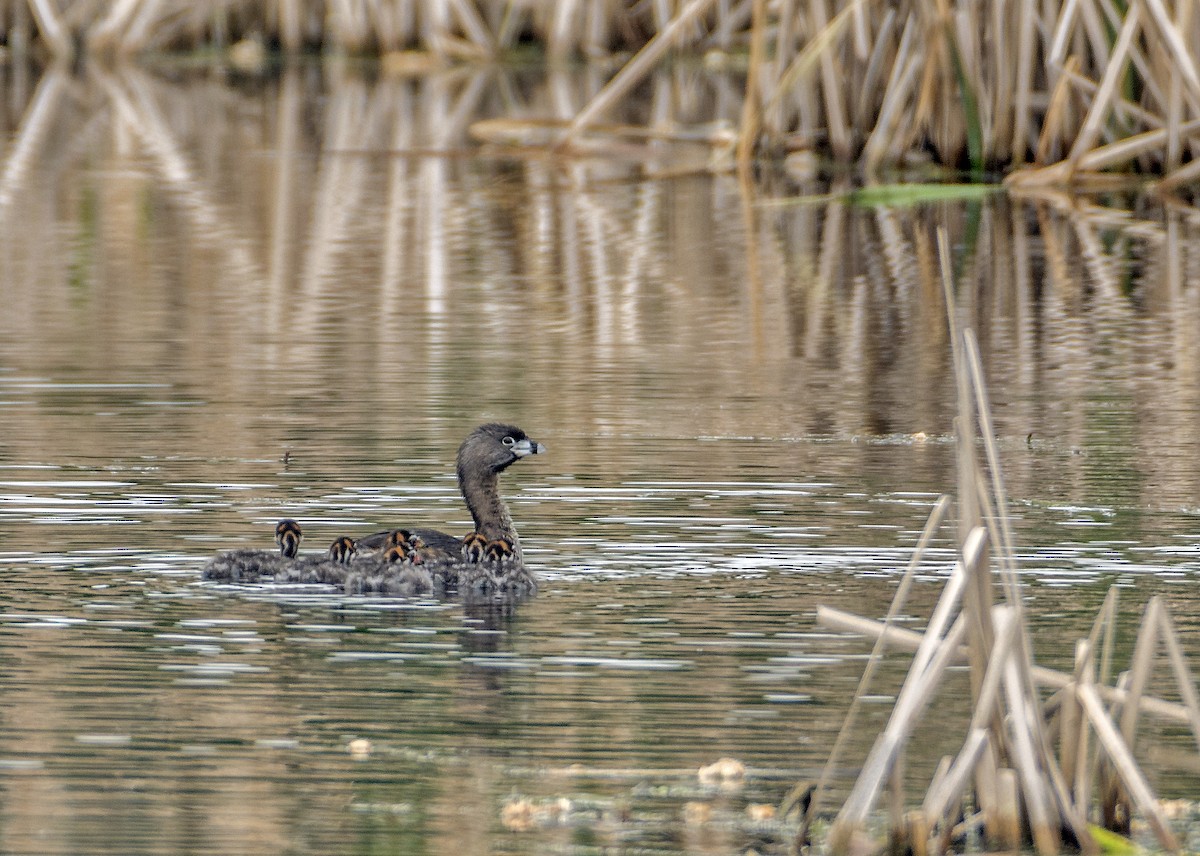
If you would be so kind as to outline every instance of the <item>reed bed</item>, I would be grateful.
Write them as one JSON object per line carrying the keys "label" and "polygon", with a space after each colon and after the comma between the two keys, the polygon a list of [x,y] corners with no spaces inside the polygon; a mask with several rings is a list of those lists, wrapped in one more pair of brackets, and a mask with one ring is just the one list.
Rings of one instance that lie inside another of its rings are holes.
{"label": "reed bed", "polygon": [[226,0],[199,5],[176,0],[121,0],[111,3],[20,0],[0,6],[0,19],[13,49],[37,42],[58,58],[85,53],[124,56],[149,51],[236,47],[244,63],[261,65],[275,47],[286,53],[319,50],[382,55],[385,67],[408,73],[455,61],[491,60],[528,46],[555,63],[580,57],[605,60],[618,69],[614,81],[564,132],[565,142],[577,138],[669,55],[702,56],[721,66],[749,55],[738,143],[743,164],[753,157],[814,149],[874,176],[882,170],[926,161],[978,171],[1005,169],[1021,184],[1071,184],[1113,171],[1155,174],[1168,189],[1189,183],[1200,173],[1200,162],[1192,158],[1200,128],[1200,20],[1187,0],[966,2],[915,0],[558,0],[552,3],[511,0]]}
{"label": "reed bed", "polygon": [[[1134,813],[1140,814],[1164,851],[1178,852],[1181,847],[1133,753],[1140,717],[1151,715],[1188,727],[1200,749],[1200,700],[1168,609],[1158,596],[1145,609],[1129,669],[1109,684],[1118,588],[1111,589],[1089,635],[1077,643],[1074,672],[1064,673],[1036,666],[1016,574],[1015,551],[978,347],[972,330],[957,332],[952,310],[951,329],[958,394],[957,432],[959,557],[922,634],[898,629],[891,623],[903,610],[925,548],[947,513],[946,497],[937,503],[884,622],[869,621],[841,611],[821,608],[817,619],[829,628],[875,637],[875,646],[842,732],[853,729],[858,701],[867,692],[875,669],[887,645],[916,652],[889,721],[873,746],[852,789],[831,827],[828,844],[832,853],[876,852],[867,834],[869,815],[890,788],[890,836],[893,852],[940,853],[977,830],[991,849],[1011,851],[1030,844],[1041,854],[1057,854],[1064,846],[1099,853],[1096,827],[1128,835]],[[957,755],[943,758],[919,808],[905,810],[900,793],[909,736],[936,698],[949,666],[967,664],[973,713]],[[1147,690],[1157,663],[1168,666],[1179,703],[1151,697]],[[938,237],[944,288],[951,295],[949,243],[943,230]],[[825,774],[810,794],[809,817],[817,811],[829,775]],[[827,772],[840,762],[840,736],[825,767]],[[1053,687],[1054,693],[1044,699],[1038,687]]]}

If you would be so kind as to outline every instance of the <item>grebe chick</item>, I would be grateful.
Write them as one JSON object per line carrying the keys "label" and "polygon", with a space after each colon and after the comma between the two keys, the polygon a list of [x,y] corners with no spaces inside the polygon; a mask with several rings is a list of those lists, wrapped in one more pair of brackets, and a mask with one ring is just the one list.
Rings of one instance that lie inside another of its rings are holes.
{"label": "grebe chick", "polygon": [[354,543],[359,554],[377,551],[381,553],[397,543],[406,542],[413,546],[423,546],[423,542],[407,529],[394,529],[377,533],[359,539]]}
{"label": "grebe chick", "polygon": [[484,550],[484,557],[487,561],[502,565],[512,564],[515,560],[515,553],[512,543],[509,539],[502,537],[488,542]]}
{"label": "grebe chick", "polygon": [[279,553],[253,549],[238,549],[219,554],[202,569],[202,579],[234,582],[257,582],[264,576],[274,576],[289,565],[296,557],[302,536],[301,527],[294,519],[283,519],[275,526],[275,541],[279,548]]}
{"label": "grebe chick", "polygon": [[420,563],[421,559],[416,547],[406,539],[392,544],[383,552],[382,561],[387,564],[395,564],[399,563],[411,565]]}
{"label": "grebe chick", "polygon": [[463,561],[473,564],[478,564],[484,560],[487,544],[487,539],[481,534],[477,532],[473,532],[462,538],[462,557]]}
{"label": "grebe chick", "polygon": [[365,562],[357,562],[346,578],[344,587],[347,594],[376,593],[393,596],[409,597],[433,593],[436,584],[429,571],[423,567],[420,553],[406,541],[401,541],[386,549],[381,561],[372,565]]}
{"label": "grebe chick", "polygon": [[282,568],[275,574],[275,583],[318,583],[343,585],[349,570],[349,566],[355,557],[355,541],[347,536],[341,536],[333,541],[326,553],[299,557]]}
{"label": "grebe chick", "polygon": [[516,560],[511,544],[505,537],[488,542],[485,552],[485,559],[491,566],[492,579],[495,591],[513,595],[530,595],[537,591],[537,585],[535,579],[522,563]]}
{"label": "grebe chick", "polygon": [[275,539],[281,554],[284,558],[293,559],[297,556],[302,537],[302,531],[300,526],[294,519],[283,519],[275,526]]}
{"label": "grebe chick", "polygon": [[349,564],[356,554],[356,543],[352,538],[345,536],[341,536],[334,541],[331,545],[328,552],[329,556],[329,560],[335,564],[345,565]]}
{"label": "grebe chick", "polygon": [[504,590],[502,583],[509,569],[520,566],[515,559],[512,543],[508,538],[502,537],[485,542],[481,558],[478,562],[464,564],[460,566],[457,580],[459,591],[466,596],[489,594]]}

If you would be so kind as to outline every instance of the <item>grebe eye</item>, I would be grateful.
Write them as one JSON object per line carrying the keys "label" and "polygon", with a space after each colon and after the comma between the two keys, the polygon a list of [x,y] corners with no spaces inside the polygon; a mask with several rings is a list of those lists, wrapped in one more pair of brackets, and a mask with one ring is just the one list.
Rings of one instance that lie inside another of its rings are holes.
{"label": "grebe eye", "polygon": [[514,438],[510,436],[506,436],[501,441],[503,445],[507,448],[511,448],[516,442]]}

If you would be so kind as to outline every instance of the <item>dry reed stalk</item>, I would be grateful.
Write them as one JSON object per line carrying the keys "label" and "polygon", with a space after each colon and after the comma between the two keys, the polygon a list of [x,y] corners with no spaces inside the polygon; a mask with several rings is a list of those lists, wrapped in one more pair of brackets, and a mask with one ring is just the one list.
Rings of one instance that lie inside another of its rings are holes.
{"label": "dry reed stalk", "polygon": [[[916,651],[920,646],[926,635],[898,627],[884,629],[883,623],[822,605],[818,607],[816,618],[818,624],[834,631],[851,633],[873,639],[882,634],[886,635],[888,642],[898,650]],[[1169,722],[1187,724],[1191,722],[1186,705],[1151,697],[1143,697],[1139,702],[1140,710]],[[1030,675],[1038,686],[1061,690],[1077,679],[1073,675],[1034,664]],[[1097,684],[1097,692],[1104,701],[1120,703],[1127,699],[1127,693],[1121,689]],[[955,652],[954,666],[960,666],[968,662],[966,649]]]}
{"label": "dry reed stalk", "polygon": [[1044,164],[1051,159],[1052,155],[1057,156],[1066,131],[1067,115],[1072,92],[1070,74],[1078,68],[1079,60],[1077,56],[1070,56],[1057,78],[1043,122],[1035,153],[1035,161],[1039,164]]}
{"label": "dry reed stalk", "polygon": [[[945,787],[949,777],[953,771],[955,756],[944,755],[940,760],[926,792],[926,797],[922,805],[922,811],[927,812],[933,796]],[[964,748],[970,740],[972,734],[968,733],[968,740],[964,742]]]}
{"label": "dry reed stalk", "polygon": [[865,824],[866,818],[877,798],[878,794],[918,717],[927,706],[953,655],[966,633],[966,621],[960,616],[952,625],[945,638],[939,641],[936,651],[923,671],[911,670],[899,694],[889,723],[874,745],[852,790],[830,829],[829,846],[834,853],[844,853]]}
{"label": "dry reed stalk", "polygon": [[[1161,117],[1116,94],[1113,99],[1113,106],[1114,114],[1119,114],[1126,123],[1136,121],[1144,124],[1153,129],[1161,128],[1165,124]],[[1089,98],[1094,98],[1099,89],[1098,84],[1075,71],[1065,72],[1062,77],[1067,79],[1076,89],[1079,93]]]}
{"label": "dry reed stalk", "polygon": [[[822,13],[815,18],[821,23],[816,29],[816,34],[796,56],[780,76],[764,110],[768,113],[779,106],[784,97],[810,75],[814,67],[820,62],[823,69],[827,67],[834,70],[828,52],[837,42],[849,25],[854,11],[861,6],[864,0],[853,1],[826,24]],[[841,100],[835,89],[836,108],[839,119],[839,130],[831,130],[830,134],[839,133],[849,134],[845,124],[844,110],[841,105]],[[823,3],[820,8],[823,12]]]}
{"label": "dry reed stalk", "polygon": [[596,57],[602,57],[608,53],[611,41],[610,18],[606,8],[606,4],[602,2],[592,2],[589,6],[587,15],[586,30],[582,49],[585,55]]}
{"label": "dry reed stalk", "polygon": [[1032,730],[1033,745],[1046,787],[1054,799],[1053,803],[1057,811],[1056,827],[1068,827],[1072,837],[1084,853],[1093,856],[1100,851],[1088,828],[1086,804],[1078,804],[1073,800],[1070,784],[1063,775],[1051,748],[1047,735],[1035,686],[1033,656],[1028,629],[1022,619],[1018,640],[1021,649],[1017,661],[1021,667],[1019,677],[1023,685],[1022,690],[1029,706],[1029,720]]}
{"label": "dry reed stalk", "polygon": [[964,354],[966,366],[970,373],[975,397],[975,405],[991,480],[991,495],[995,497],[995,516],[999,537],[996,541],[1000,549],[1001,582],[1003,583],[1009,605],[1020,611],[1022,606],[1014,557],[1015,543],[1007,510],[1007,500],[987,395],[978,344],[973,331],[969,329],[964,332]]}
{"label": "dry reed stalk", "polygon": [[1078,777],[1078,766],[1082,764],[1086,765],[1086,755],[1080,756],[1081,748],[1086,752],[1086,747],[1081,747],[1080,741],[1081,712],[1077,698],[1074,684],[1068,684],[1062,691],[1059,697],[1059,710],[1056,719],[1058,734],[1059,758],[1058,763],[1064,777],[1074,788],[1072,798],[1075,805],[1086,805],[1086,791],[1081,801],[1079,790],[1074,786]]}
{"label": "dry reed stalk", "polygon": [[924,710],[966,631],[966,622],[961,614],[951,623],[950,618],[957,610],[971,564],[977,562],[983,553],[986,535],[982,527],[972,531],[963,549],[963,561],[956,564],[923,635],[884,732],[877,739],[849,796],[839,812],[830,830],[829,841],[834,852],[845,852],[854,838],[860,833],[884,783],[888,778],[893,765],[915,723],[915,718]]}
{"label": "dry reed stalk", "polygon": [[509,0],[503,7],[499,20],[493,27],[494,37],[498,51],[506,51],[514,45],[522,29],[528,23],[528,14],[522,0]]}
{"label": "dry reed stalk", "polygon": [[1139,13],[1141,6],[1139,2],[1134,2],[1130,6],[1114,47],[1111,59],[1107,63],[1103,77],[1082,128],[1076,138],[1067,159],[1068,173],[1073,173],[1084,153],[1093,147],[1102,125],[1107,117],[1111,102],[1115,94],[1118,81],[1124,72],[1126,61],[1133,38],[1139,27]]}
{"label": "dry reed stalk", "polygon": [[71,35],[60,19],[58,12],[49,0],[28,0],[29,7],[33,14],[38,29],[47,43],[56,59],[63,60],[69,60],[74,52],[73,43]]}
{"label": "dry reed stalk", "polygon": [[106,15],[91,27],[87,34],[87,44],[89,51],[97,53],[116,53],[120,47],[120,34],[124,32],[137,12],[140,0],[116,0]]}
{"label": "dry reed stalk", "polygon": [[448,44],[451,40],[450,14],[451,10],[448,4],[439,0],[420,0],[419,8],[420,28],[419,26],[420,40],[425,49],[439,57],[449,56],[450,49]]}
{"label": "dry reed stalk", "polygon": [[1041,743],[1039,732],[1040,706],[1032,703],[1025,689],[1028,661],[1014,654],[1005,659],[1003,675],[1007,706],[1010,744],[1015,767],[1021,783],[1021,791],[1036,849],[1043,854],[1057,854],[1061,835],[1057,817],[1051,816],[1050,809],[1056,805],[1038,757]]}
{"label": "dry reed stalk", "polygon": [[[169,35],[171,22],[179,23],[182,19],[179,9],[172,17],[172,10],[163,10],[163,0],[146,0],[138,8],[133,20],[126,26],[120,41],[119,50],[122,54],[128,55],[147,49],[152,39]],[[220,34],[214,34],[213,41],[223,47],[226,41]],[[219,7],[213,13],[219,21],[224,7]]]}
{"label": "dry reed stalk", "polygon": [[[1027,151],[1030,147],[1030,128],[1032,124],[1031,110],[1036,28],[1037,24],[1033,0],[1023,0],[1019,7],[1018,53],[1014,86],[1012,136],[1010,147],[1011,160],[1014,166],[1019,166],[1024,162]],[[1007,109],[1002,109],[1003,114],[1007,114]]]}
{"label": "dry reed stalk", "polygon": [[1161,603],[1158,597],[1154,597],[1149,602],[1143,614],[1143,619],[1140,625],[1130,669],[1130,679],[1127,689],[1129,703],[1122,706],[1120,722],[1120,732],[1124,741],[1132,748],[1134,744],[1137,720],[1139,709],[1138,704],[1154,669],[1155,648],[1157,641]]}
{"label": "dry reed stalk", "polygon": [[[816,815],[833,770],[837,764],[847,737],[852,731],[860,705],[882,660],[887,644],[887,634],[880,634],[876,639],[848,710],[824,765],[811,799],[810,808],[802,834],[807,832],[807,826],[811,818]],[[897,614],[903,609],[917,569],[923,560],[926,549],[942,523],[950,503],[949,497],[943,495],[938,499],[928,518],[883,622],[884,627],[892,627]]]}
{"label": "dry reed stalk", "polygon": [[[1200,96],[1200,77],[1180,30],[1168,14],[1161,0],[1142,0],[1146,7],[1150,18],[1155,24],[1167,46],[1173,67],[1179,71],[1193,95]],[[1154,82],[1152,75],[1147,82]]]}
{"label": "dry reed stalk", "polygon": [[[825,111],[825,122],[831,149],[838,160],[849,160],[851,156],[852,136],[848,123],[840,83],[844,75],[839,66],[835,66],[830,47],[820,50],[821,80]],[[810,0],[810,10],[815,31],[822,35],[829,28],[825,0]],[[859,4],[851,3],[837,18],[844,21],[838,29],[848,28],[851,13]],[[828,40],[832,46],[833,37]]]}
{"label": "dry reed stalk", "polygon": [[980,688],[980,695],[974,707],[966,741],[940,788],[929,787],[923,808],[926,820],[930,827],[944,820],[953,803],[957,801],[988,746],[988,730],[995,717],[998,691],[1005,666],[1014,649],[1018,625],[1018,614],[1010,607],[995,607],[996,638]]}
{"label": "dry reed stalk", "polygon": [[1085,713],[1079,698],[1079,688],[1085,685],[1091,685],[1094,679],[1093,646],[1085,640],[1079,640],[1076,645],[1075,656],[1074,679],[1069,685],[1076,710],[1075,716],[1078,720],[1075,737],[1075,746],[1072,753],[1074,757],[1075,765],[1073,781],[1073,797],[1076,805],[1085,806],[1089,803],[1094,770],[1096,762],[1090,751],[1090,730],[1087,726]]}
{"label": "dry reed stalk", "polygon": [[668,25],[649,40],[646,44],[593,98],[578,114],[567,129],[559,145],[560,149],[567,147],[580,132],[627,94],[651,69],[686,33],[688,27],[709,9],[714,0],[691,0]]}
{"label": "dry reed stalk", "polygon": [[[883,14],[873,46],[865,56],[866,63],[857,99],[853,103],[853,119],[860,128],[866,124],[873,103],[878,97],[877,88],[883,76],[885,63],[889,58],[893,58],[893,68],[899,65],[898,55],[893,53],[894,35],[898,17],[896,10],[888,7]],[[856,24],[862,19],[862,4],[858,4],[855,8],[854,22],[855,46],[858,47],[860,36],[864,41],[866,36]]]}
{"label": "dry reed stalk", "polygon": [[[1167,70],[1169,77],[1168,89],[1167,120],[1168,139],[1164,167],[1168,173],[1175,170],[1180,166],[1182,158],[1182,137],[1179,130],[1183,120],[1184,102],[1182,87],[1183,83],[1180,70],[1170,63]],[[1193,12],[1193,4],[1189,2],[1177,4],[1175,24],[1180,31],[1186,32],[1190,29]]]}
{"label": "dry reed stalk", "polygon": [[[1166,141],[1167,129],[1155,129],[1087,151],[1080,157],[1073,171],[1068,160],[1035,170],[1026,170],[1010,174],[1004,182],[1011,187],[1033,187],[1070,182],[1081,173],[1097,172],[1113,165],[1126,162],[1140,155],[1162,148]],[[1157,185],[1165,191],[1197,176],[1197,161],[1193,161],[1165,178]],[[1200,118],[1185,124],[1181,130],[1183,136],[1189,137],[1200,131]]]}
{"label": "dry reed stalk", "polygon": [[[796,46],[796,12],[794,0],[781,0],[776,9],[776,34],[773,57],[765,63],[762,73],[764,78],[761,82],[763,91],[781,92],[783,88],[780,83],[785,69],[790,62]],[[764,111],[763,122],[769,133],[780,136],[785,132],[782,104],[777,99],[767,105]]]}
{"label": "dry reed stalk", "polygon": [[481,57],[490,57],[495,55],[495,45],[488,29],[477,9],[467,0],[449,0],[449,4],[469,42],[477,49]]}
{"label": "dry reed stalk", "polygon": [[755,0],[739,0],[737,6],[733,7],[729,6],[729,0],[718,0],[718,20],[707,43],[722,50],[727,50],[731,48],[735,31],[747,25],[752,19],[752,7]]}
{"label": "dry reed stalk", "polygon": [[959,495],[959,519],[960,541],[964,548],[963,561],[971,575],[963,600],[969,635],[969,676],[973,701],[978,701],[981,681],[986,671],[987,657],[995,639],[991,625],[992,583],[986,542],[980,545],[980,553],[969,563],[965,550],[971,531],[983,527],[983,516],[978,498],[980,475],[974,448],[977,414],[972,406],[971,382],[963,347],[957,332],[949,239],[945,229],[939,228],[937,234],[938,252],[948,324],[952,339],[951,349],[957,388],[957,414],[955,422]]}
{"label": "dry reed stalk", "polygon": [[936,775],[927,792],[922,808],[926,825],[931,829],[945,822],[954,806],[960,803],[977,767],[987,753],[989,743],[988,730],[982,727],[971,728],[960,752],[946,766],[944,772],[939,768],[940,775]]}
{"label": "dry reed stalk", "polygon": [[[913,840],[904,809],[904,793],[903,782],[905,771],[905,755],[902,747],[894,760],[887,784],[887,798],[889,818],[890,836],[894,852],[903,852],[901,848],[904,843]],[[918,856],[923,847],[912,846],[913,856]],[[926,830],[921,837],[922,842],[929,836]]]}
{"label": "dry reed stalk", "polygon": [[303,48],[303,16],[302,7],[304,0],[277,0],[278,10],[280,39],[283,50],[289,53],[297,53]]}
{"label": "dry reed stalk", "polygon": [[1161,633],[1180,693],[1188,713],[1189,721],[1198,750],[1200,748],[1200,696],[1197,692],[1196,686],[1181,649],[1176,631],[1168,609],[1164,606],[1160,614]]}
{"label": "dry reed stalk", "polygon": [[1084,684],[1078,688],[1079,699],[1102,747],[1114,766],[1138,809],[1150,824],[1160,844],[1168,851],[1175,852],[1179,850],[1179,845],[1128,747],[1109,718],[1094,685]]}
{"label": "dry reed stalk", "polygon": [[750,187],[750,164],[754,146],[762,123],[761,75],[765,57],[766,0],[753,0],[752,7],[750,62],[738,131],[738,141],[736,151],[739,179],[746,192]]}

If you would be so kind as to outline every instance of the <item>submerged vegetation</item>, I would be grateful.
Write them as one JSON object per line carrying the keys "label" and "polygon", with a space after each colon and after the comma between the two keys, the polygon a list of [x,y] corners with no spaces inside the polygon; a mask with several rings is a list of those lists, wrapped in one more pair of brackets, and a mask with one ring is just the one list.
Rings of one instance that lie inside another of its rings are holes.
{"label": "submerged vegetation", "polygon": [[560,144],[576,139],[668,55],[699,56],[724,68],[748,56],[742,115],[736,135],[740,158],[813,150],[856,165],[867,175],[924,160],[977,171],[1008,169],[1021,184],[1067,184],[1115,170],[1161,176],[1166,189],[1193,181],[1200,167],[1190,154],[1200,126],[1200,18],[1185,0],[1136,0],[1130,3],[1084,0],[1062,3],[857,0],[654,0],[648,3],[583,0],[531,3],[514,0],[232,0],[204,5],[162,0],[124,0],[110,4],[62,4],[47,0],[16,0],[0,7],[9,48],[20,51],[34,41],[59,58],[87,53],[106,57],[207,47],[230,48],[244,62],[261,64],[275,49],[286,55],[317,51],[380,55],[385,69],[408,73],[460,62],[491,61],[531,45],[553,63],[582,59],[604,63],[617,73],[559,136]]}

